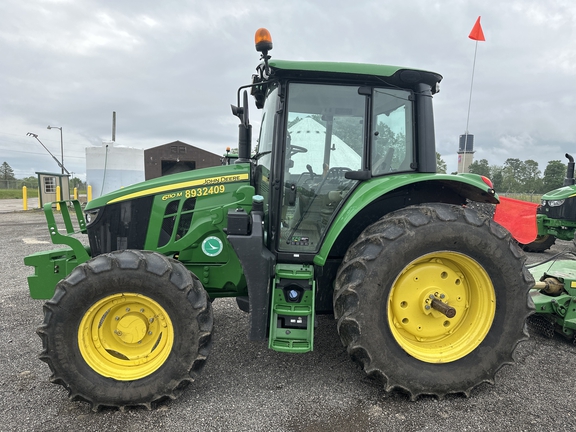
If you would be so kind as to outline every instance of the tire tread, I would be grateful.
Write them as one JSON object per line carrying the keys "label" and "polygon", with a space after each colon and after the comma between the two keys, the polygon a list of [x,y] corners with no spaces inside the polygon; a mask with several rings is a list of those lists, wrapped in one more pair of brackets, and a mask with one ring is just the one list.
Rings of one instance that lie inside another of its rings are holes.
{"label": "tire tread", "polygon": [[[385,391],[400,390],[408,394],[410,400],[415,400],[422,395],[433,395],[442,400],[447,394],[460,393],[469,396],[473,388],[485,382],[493,384],[496,372],[503,366],[514,362],[513,353],[519,343],[528,338],[524,328],[524,321],[533,311],[534,307],[528,293],[533,284],[533,279],[523,264],[526,258],[510,234],[488,218],[480,215],[476,211],[459,206],[443,204],[426,204],[404,208],[392,213],[367,228],[349,248],[338,271],[334,286],[334,314],[338,322],[337,327],[343,344],[352,358],[361,364],[367,374],[378,378],[384,385]],[[510,330],[513,334],[509,352],[504,353],[499,364],[492,370],[485,373],[473,384],[447,387],[440,385],[436,388],[422,389],[417,382],[398,382],[396,377],[387,375],[386,371],[376,365],[365,345],[366,340],[371,338],[371,333],[363,328],[362,316],[366,313],[362,306],[363,293],[362,288],[366,290],[365,279],[373,267],[378,265],[377,256],[394,242],[405,236],[416,236],[418,228],[435,223],[455,223],[459,221],[473,229],[482,229],[485,234],[507,244],[513,261],[513,265],[518,271],[519,284],[527,299],[523,315],[518,317],[517,328]],[[379,244],[379,252],[369,246]]]}
{"label": "tire tread", "polygon": [[[93,410],[98,411],[102,406],[115,407],[122,410],[130,406],[139,406],[150,409],[156,404],[166,399],[175,399],[190,382],[194,381],[204,367],[212,342],[213,317],[211,304],[206,293],[199,280],[186,269],[182,263],[154,252],[126,250],[101,255],[75,268],[71,274],[57,285],[53,298],[44,304],[44,322],[36,331],[42,341],[42,350],[38,358],[48,364],[51,371],[50,381],[66,388],[70,400],[78,400],[88,402]],[[57,323],[67,319],[66,314],[68,291],[82,289],[77,286],[87,279],[105,272],[118,271],[113,269],[130,270],[139,269],[167,280],[193,308],[198,330],[198,352],[190,364],[186,375],[171,380],[168,385],[162,386],[163,390],[159,393],[154,391],[142,400],[137,401],[125,400],[121,397],[97,394],[93,395],[77,388],[76,383],[71,380],[72,375],[65,370],[69,365],[61,364],[51,343],[59,336],[54,332]]]}

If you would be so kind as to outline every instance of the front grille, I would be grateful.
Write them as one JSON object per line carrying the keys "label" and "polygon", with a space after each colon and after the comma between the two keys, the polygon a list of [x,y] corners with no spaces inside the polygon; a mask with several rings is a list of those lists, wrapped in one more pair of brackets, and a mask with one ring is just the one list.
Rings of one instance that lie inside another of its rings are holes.
{"label": "front grille", "polygon": [[89,224],[87,228],[92,257],[105,253],[117,250],[132,249],[144,249],[153,198],[153,196],[149,196],[132,200],[111,204],[100,209],[95,221]]}
{"label": "front grille", "polygon": [[576,221],[576,198],[567,198],[564,203],[560,206],[555,207],[551,207],[547,205],[540,207],[538,213],[541,213],[552,219],[558,219],[570,221]]}

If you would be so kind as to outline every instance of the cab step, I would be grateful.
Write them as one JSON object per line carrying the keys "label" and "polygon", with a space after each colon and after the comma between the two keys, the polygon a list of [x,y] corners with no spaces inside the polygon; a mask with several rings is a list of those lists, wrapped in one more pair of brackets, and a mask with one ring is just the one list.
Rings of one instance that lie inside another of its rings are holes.
{"label": "cab step", "polygon": [[316,283],[315,285],[313,266],[309,265],[287,264],[277,264],[272,293],[271,314],[269,337],[269,348],[281,352],[302,353],[313,351]]}

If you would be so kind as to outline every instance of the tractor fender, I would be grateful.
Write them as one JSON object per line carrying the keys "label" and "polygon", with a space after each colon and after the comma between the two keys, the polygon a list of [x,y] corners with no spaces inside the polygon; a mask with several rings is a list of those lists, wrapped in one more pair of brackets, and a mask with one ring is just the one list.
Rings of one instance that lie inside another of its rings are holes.
{"label": "tractor fender", "polygon": [[[435,202],[445,202],[455,204],[465,204],[467,200],[493,204],[499,204],[499,198],[492,187],[483,181],[481,176],[473,174],[450,175],[446,174],[420,174],[408,173],[399,175],[376,177],[360,183],[349,195],[338,212],[338,217],[334,220],[325,237],[322,246],[314,258],[314,264],[321,266],[325,264],[334,246],[343,232],[353,240],[364,228],[389,212],[412,205]],[[346,241],[344,252],[350,241]]]}

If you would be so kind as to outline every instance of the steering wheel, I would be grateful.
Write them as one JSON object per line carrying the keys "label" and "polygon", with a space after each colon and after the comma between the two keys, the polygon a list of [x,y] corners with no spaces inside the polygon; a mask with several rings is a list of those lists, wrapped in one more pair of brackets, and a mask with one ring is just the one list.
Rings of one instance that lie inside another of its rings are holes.
{"label": "steering wheel", "polygon": [[289,150],[290,152],[290,157],[298,153],[304,153],[308,152],[308,149],[305,148],[300,146],[292,145],[291,145]]}
{"label": "steering wheel", "polygon": [[328,170],[328,172],[325,178],[332,179],[343,179],[345,176],[345,172],[350,171],[351,171],[351,169],[347,167],[333,167]]}

